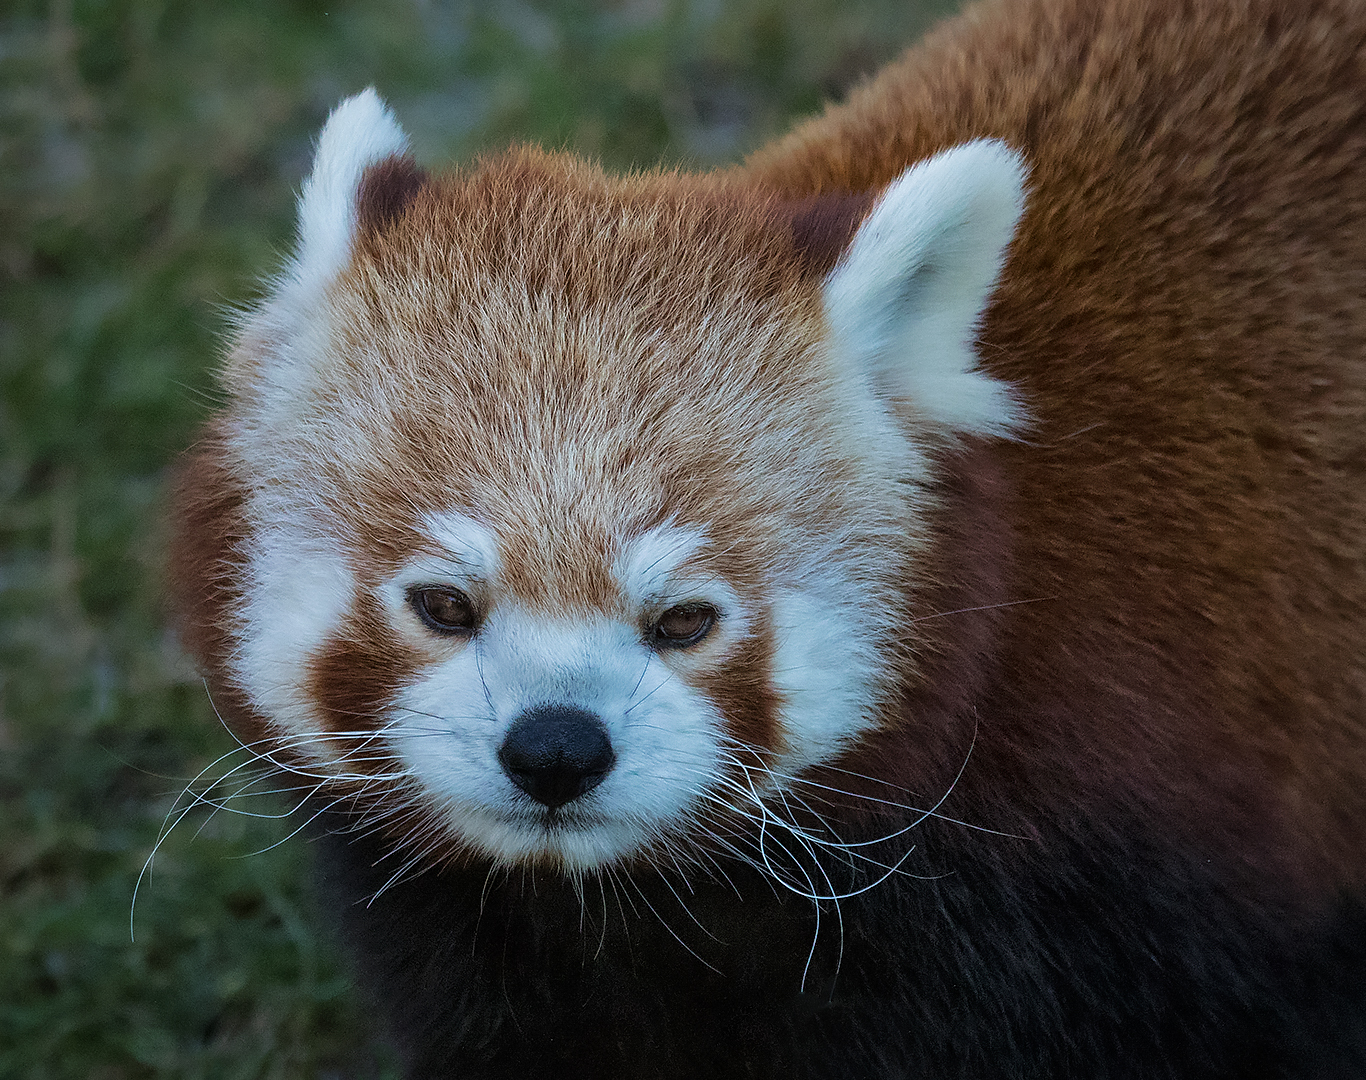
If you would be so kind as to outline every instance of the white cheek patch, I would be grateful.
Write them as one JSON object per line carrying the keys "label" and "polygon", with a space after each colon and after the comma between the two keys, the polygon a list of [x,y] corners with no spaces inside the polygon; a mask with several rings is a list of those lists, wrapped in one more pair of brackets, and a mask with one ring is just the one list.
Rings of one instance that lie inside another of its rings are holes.
{"label": "white cheek patch", "polygon": [[[771,677],[779,698],[784,747],[770,770],[768,787],[775,788],[807,766],[831,760],[875,724],[875,708],[881,685],[875,651],[875,632],[860,611],[878,609],[878,603],[841,577],[832,577],[820,567],[805,574],[806,587],[779,588],[769,599],[774,648]],[[745,637],[751,623],[737,595],[724,581],[706,572],[702,552],[706,539],[702,531],[665,523],[626,543],[614,569],[625,593],[641,606],[659,608],[693,599],[704,599],[723,613],[719,625],[699,652],[679,652],[673,661],[681,671],[722,660],[731,647]]]}
{"label": "white cheek patch", "polygon": [[286,736],[303,736],[320,731],[317,714],[306,693],[308,665],[342,621],[352,604],[356,582],[340,552],[322,536],[268,529],[256,540],[248,562],[244,602],[241,609],[241,643],[232,660],[235,673],[254,708],[274,721]]}
{"label": "white cheek patch", "polygon": [[[831,577],[822,566],[806,573],[806,586],[777,589],[769,600],[773,636],[772,681],[782,703],[780,713],[785,747],[772,768],[771,786],[811,765],[832,759],[875,724],[875,705],[881,687],[873,629],[861,611],[879,609],[878,601],[841,577]],[[701,530],[663,524],[626,543],[615,568],[624,592],[642,606],[661,606],[703,597],[724,615],[698,660],[715,662],[747,633],[749,621],[737,596],[724,581],[705,573],[704,559],[698,559],[707,538]],[[684,670],[696,662],[690,653],[679,653],[676,662]]]}
{"label": "white cheek patch", "polygon": [[[430,667],[400,694],[392,712],[391,737],[406,766],[449,820],[453,833],[505,864],[552,856],[571,869],[586,869],[619,859],[688,823],[718,770],[721,720],[711,703],[681,680],[660,656],[645,646],[637,629],[606,618],[554,621],[511,606],[492,611],[477,635],[452,657]],[[528,709],[549,704],[573,706],[596,714],[606,727],[617,762],[598,787],[561,809],[564,827],[547,831],[543,812],[504,773],[496,755],[512,723]]]}
{"label": "white cheek patch", "polygon": [[797,590],[781,590],[773,597],[772,610],[774,651],[772,661],[772,680],[784,703],[781,712],[786,747],[773,771],[781,777],[792,775],[809,766],[831,760],[875,724],[875,706],[881,686],[873,641],[869,629],[852,606],[833,604],[814,594]]}

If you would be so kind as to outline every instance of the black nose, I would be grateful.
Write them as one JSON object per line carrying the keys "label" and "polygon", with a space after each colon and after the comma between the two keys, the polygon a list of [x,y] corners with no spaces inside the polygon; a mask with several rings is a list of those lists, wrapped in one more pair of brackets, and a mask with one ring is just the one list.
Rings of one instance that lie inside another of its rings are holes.
{"label": "black nose", "polygon": [[498,753],[499,760],[510,779],[532,798],[552,809],[562,806],[597,786],[614,765],[615,757],[607,731],[601,720],[591,712],[570,706],[544,705],[527,710],[512,725]]}

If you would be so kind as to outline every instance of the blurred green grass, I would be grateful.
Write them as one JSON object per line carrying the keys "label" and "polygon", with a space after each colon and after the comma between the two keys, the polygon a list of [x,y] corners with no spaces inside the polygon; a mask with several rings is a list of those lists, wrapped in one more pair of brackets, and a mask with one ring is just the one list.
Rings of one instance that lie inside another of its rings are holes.
{"label": "blurred green grass", "polygon": [[190,816],[168,838],[138,896],[135,939],[129,937],[132,888],[174,802],[193,775],[233,747],[161,617],[162,505],[167,468],[218,399],[212,375],[227,310],[251,299],[290,243],[292,201],[309,161],[312,136],[336,100],[373,83],[391,102],[428,166],[522,139],[577,150],[616,168],[675,162],[697,168],[733,161],[880,66],[953,5],[952,0],[548,0],[491,4],[406,0],[365,3],[13,0],[0,9],[0,921],[0,1077],[99,1080],[151,1077],[352,1077],[393,1075],[319,923],[307,882],[308,845],[282,842],[293,822],[228,814]]}

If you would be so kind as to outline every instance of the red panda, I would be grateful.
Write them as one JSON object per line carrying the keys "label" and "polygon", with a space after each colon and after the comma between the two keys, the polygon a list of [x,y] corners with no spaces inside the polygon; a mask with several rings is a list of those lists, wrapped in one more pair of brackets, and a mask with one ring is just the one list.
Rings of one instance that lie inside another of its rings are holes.
{"label": "red panda", "polygon": [[326,891],[411,1077],[1363,1077],[1366,1065],[1366,9],[1348,0],[1005,0],[969,9],[839,105],[729,171],[611,176],[574,157],[522,148],[437,177],[416,167],[397,122],[372,90],[343,102],[326,122],[300,202],[297,253],[239,330],[222,378],[231,401],[187,458],[177,486],[171,571],[182,633],[241,742],[309,787]]}

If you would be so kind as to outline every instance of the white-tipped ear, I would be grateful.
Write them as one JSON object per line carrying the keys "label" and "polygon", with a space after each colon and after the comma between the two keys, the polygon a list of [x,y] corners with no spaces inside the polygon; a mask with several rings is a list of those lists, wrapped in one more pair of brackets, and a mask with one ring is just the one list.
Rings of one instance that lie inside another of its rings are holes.
{"label": "white-tipped ear", "polygon": [[331,113],[319,136],[313,168],[304,185],[299,201],[299,244],[293,272],[301,285],[325,285],[345,266],[357,221],[357,191],[366,168],[391,156],[407,153],[409,140],[374,89],[369,88],[341,102]]}
{"label": "white-tipped ear", "polygon": [[1009,435],[1026,417],[1007,386],[979,370],[974,345],[977,326],[1004,261],[1005,250],[1023,211],[1026,169],[1021,157],[1000,141],[981,140],[958,146],[910,168],[888,186],[825,284],[824,301],[836,346],[847,360],[864,368],[881,394],[911,402],[922,415],[957,433]]}

